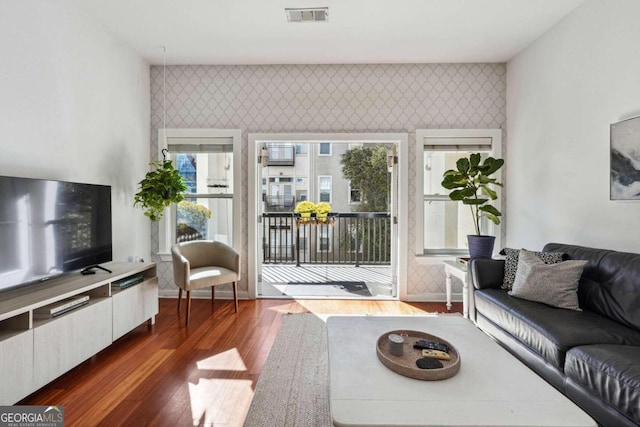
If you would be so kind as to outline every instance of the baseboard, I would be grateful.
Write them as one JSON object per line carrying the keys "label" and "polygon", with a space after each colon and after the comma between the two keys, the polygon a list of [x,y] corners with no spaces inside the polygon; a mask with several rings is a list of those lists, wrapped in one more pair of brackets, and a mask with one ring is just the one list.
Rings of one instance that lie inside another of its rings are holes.
{"label": "baseboard", "polygon": [[[210,287],[206,289],[202,289],[196,290],[191,291],[191,299],[211,299],[211,292]],[[179,289],[159,289],[159,298],[178,298]],[[226,300],[233,300],[233,292],[231,291],[215,290],[215,299]],[[247,291],[238,291],[238,300],[246,300],[250,299]],[[185,298],[185,292],[183,292],[183,298]]]}
{"label": "baseboard", "polygon": [[[407,294],[403,300],[411,302],[446,302],[446,293],[424,293],[420,294]],[[462,293],[451,293],[451,302],[462,302]]]}

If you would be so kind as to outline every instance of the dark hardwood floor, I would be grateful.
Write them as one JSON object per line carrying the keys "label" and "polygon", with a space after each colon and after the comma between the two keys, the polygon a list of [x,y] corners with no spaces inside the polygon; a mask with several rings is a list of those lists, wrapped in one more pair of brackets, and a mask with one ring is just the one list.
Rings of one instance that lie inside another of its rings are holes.
{"label": "dark hardwood floor", "polygon": [[[180,315],[176,311],[176,299],[160,299],[160,309],[154,326],[141,325],[109,347],[20,402],[25,405],[64,405],[66,426],[191,426],[196,425],[241,426],[248,410],[256,383],[281,324],[283,314],[309,312],[324,314],[365,314],[370,313],[401,314],[447,312],[444,303],[406,303],[397,301],[301,300],[266,299],[251,301],[240,301],[239,312],[234,314],[232,301],[216,301],[215,311],[212,312],[210,300],[193,300],[189,327],[184,327],[184,303]],[[462,312],[461,303],[454,303],[453,312]]]}

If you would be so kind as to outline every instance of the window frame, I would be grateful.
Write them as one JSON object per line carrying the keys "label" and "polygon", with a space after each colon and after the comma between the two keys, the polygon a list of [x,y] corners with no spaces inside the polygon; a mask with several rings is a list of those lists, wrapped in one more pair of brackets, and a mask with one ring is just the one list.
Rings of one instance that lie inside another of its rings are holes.
{"label": "window frame", "polygon": [[[443,141],[449,139],[491,138],[490,156],[502,158],[502,129],[416,129],[416,211],[417,219],[416,224],[415,255],[420,256],[464,256],[469,254],[467,249],[441,249],[425,248],[424,235],[424,202],[425,198],[424,191],[424,172],[423,168],[425,145],[455,145]],[[497,226],[489,221],[486,233],[496,237],[494,248],[499,249],[502,244],[502,224],[504,224],[504,210],[501,187],[497,187],[498,198],[496,207],[503,212],[503,221]],[[503,182],[502,168],[493,175],[499,182]],[[462,141],[458,146],[473,145]],[[434,139],[427,143],[428,138]],[[439,139],[441,142],[435,141]]]}
{"label": "window frame", "polygon": [[[187,129],[167,128],[158,130],[158,159],[163,160],[162,150],[168,148],[168,140],[173,138],[198,139],[208,139],[212,142],[197,142],[201,144],[220,145],[233,144],[233,179],[234,185],[232,197],[232,208],[234,218],[240,218],[242,198],[243,194],[241,170],[242,151],[241,136],[241,129],[235,129],[193,128]],[[170,250],[176,239],[175,220],[177,212],[176,206],[173,204],[164,210],[164,214],[159,223],[159,242],[158,255],[163,262],[171,261]],[[241,248],[242,232],[242,221],[234,221],[232,229],[233,237],[232,246],[239,252]]]}

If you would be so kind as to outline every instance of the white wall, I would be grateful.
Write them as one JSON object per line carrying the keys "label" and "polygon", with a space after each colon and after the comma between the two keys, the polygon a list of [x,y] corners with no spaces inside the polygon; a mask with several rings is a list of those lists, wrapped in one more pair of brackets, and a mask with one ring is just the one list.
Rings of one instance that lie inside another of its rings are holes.
{"label": "white wall", "polygon": [[507,64],[507,132],[508,138],[506,175],[507,225],[507,246],[540,249],[546,242],[553,241],[636,252],[640,252],[640,202],[614,202],[609,200],[609,124],[640,114],[640,27],[640,2],[636,0],[588,0],[514,59]]}
{"label": "white wall", "polygon": [[130,255],[139,255],[148,259],[150,251],[150,224],[139,209],[133,209],[133,196],[137,190],[137,184],[147,170],[149,159],[149,119],[150,99],[149,66],[130,49],[122,45],[86,15],[66,1],[31,0],[11,1],[1,0],[0,5],[0,48],[2,63],[0,70],[0,174],[104,184],[112,185],[114,260],[125,260]]}

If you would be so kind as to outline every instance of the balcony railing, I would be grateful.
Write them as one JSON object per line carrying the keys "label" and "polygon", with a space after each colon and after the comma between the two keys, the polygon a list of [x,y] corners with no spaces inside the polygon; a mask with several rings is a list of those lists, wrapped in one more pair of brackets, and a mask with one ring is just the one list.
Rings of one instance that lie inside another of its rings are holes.
{"label": "balcony railing", "polygon": [[327,222],[314,221],[310,223],[300,222],[294,213],[273,213],[262,214],[263,264],[327,264],[366,265],[389,265],[391,257],[391,219],[389,213],[333,213]]}

